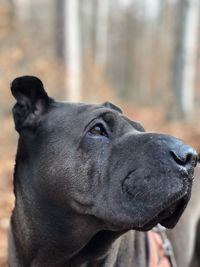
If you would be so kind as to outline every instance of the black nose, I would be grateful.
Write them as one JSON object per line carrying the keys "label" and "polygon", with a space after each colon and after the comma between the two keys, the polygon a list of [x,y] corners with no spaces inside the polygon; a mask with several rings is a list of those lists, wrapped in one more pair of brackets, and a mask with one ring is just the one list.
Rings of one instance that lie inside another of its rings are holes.
{"label": "black nose", "polygon": [[184,146],[181,146],[176,149],[170,151],[171,154],[173,158],[177,164],[182,166],[186,168],[186,169],[190,169],[196,167],[198,158],[195,150],[188,146],[182,145]]}

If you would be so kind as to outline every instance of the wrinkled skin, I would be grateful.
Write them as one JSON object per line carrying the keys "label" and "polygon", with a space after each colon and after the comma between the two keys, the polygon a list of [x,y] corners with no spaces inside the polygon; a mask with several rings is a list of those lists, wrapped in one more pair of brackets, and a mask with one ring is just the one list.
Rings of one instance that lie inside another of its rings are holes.
{"label": "wrinkled skin", "polygon": [[[145,253],[144,234],[137,231],[147,231],[159,223],[169,228],[174,227],[190,199],[194,169],[197,159],[196,152],[174,137],[155,133],[146,133],[140,124],[131,120],[124,116],[119,108],[110,103],[95,105],[57,102],[47,96],[39,79],[29,76],[17,78],[12,84],[11,89],[17,102],[13,109],[16,130],[20,133],[14,178],[14,189],[16,200],[11,220],[10,247],[10,266],[128,266],[147,266]],[[123,259],[125,250],[129,255],[129,259]]]}

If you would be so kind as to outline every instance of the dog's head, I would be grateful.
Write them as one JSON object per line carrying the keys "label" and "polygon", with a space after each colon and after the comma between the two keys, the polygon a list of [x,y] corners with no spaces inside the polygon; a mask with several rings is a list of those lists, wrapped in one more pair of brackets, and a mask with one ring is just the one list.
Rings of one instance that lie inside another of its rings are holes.
{"label": "dog's head", "polygon": [[92,105],[80,103],[67,103],[57,102],[49,98],[43,87],[42,83],[37,77],[25,76],[14,80],[11,86],[12,93],[17,101],[13,109],[15,126],[20,135],[16,168],[17,176],[21,177],[20,183],[15,183],[18,187],[22,187],[29,203],[34,203],[36,195],[48,205],[60,210],[68,209],[88,220],[99,221],[102,229],[117,230],[135,229],[140,230],[147,230],[160,223],[169,228],[175,225],[183,211],[190,197],[194,168],[196,164],[197,156],[194,150],[177,139],[167,135],[152,133],[146,133],[140,124],[127,118],[118,107],[110,103],[105,103],[101,105]]}

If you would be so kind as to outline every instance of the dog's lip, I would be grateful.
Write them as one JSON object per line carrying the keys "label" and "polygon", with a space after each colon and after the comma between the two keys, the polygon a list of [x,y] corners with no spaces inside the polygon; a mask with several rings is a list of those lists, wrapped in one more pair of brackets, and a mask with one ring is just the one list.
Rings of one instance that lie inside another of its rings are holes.
{"label": "dog's lip", "polygon": [[[179,172],[184,177],[183,186],[181,190],[174,194],[174,196],[169,200],[164,202],[162,206],[158,207],[157,212],[154,216],[150,217],[150,216],[144,221],[141,224],[141,221],[138,221],[137,226],[131,227],[137,230],[141,230],[142,228],[145,232],[153,228],[155,225],[159,223],[167,228],[173,228],[176,224],[182,213],[187,205],[188,201],[189,201],[192,183],[192,181],[194,178],[194,172],[190,170],[186,170],[185,168],[180,167]],[[134,170],[130,171],[122,182],[122,190],[124,189],[123,187],[125,183],[124,183],[127,179],[131,178],[131,175],[138,169],[132,169]],[[126,193],[130,193],[127,191],[126,189]]]}
{"label": "dog's lip", "polygon": [[150,218],[144,224],[139,226],[137,230],[141,230],[141,228],[145,231],[147,231],[151,229],[156,225],[159,223],[160,224],[167,228],[172,228],[175,226],[184,210],[190,198],[191,187],[187,186],[182,192],[175,196],[174,197],[168,204],[165,203],[160,211],[158,211],[156,215]]}
{"label": "dog's lip", "polygon": [[[173,207],[172,205],[171,211],[169,211],[170,214],[162,219],[160,223],[162,225],[167,228],[173,228],[177,222],[188,202],[186,197],[182,197]],[[165,210],[164,212],[166,212]],[[162,217],[162,214],[161,215]]]}
{"label": "dog's lip", "polygon": [[149,229],[150,229],[159,223],[165,227],[168,228],[173,228],[177,222],[182,213],[188,202],[189,197],[189,193],[186,194],[177,200],[169,206],[169,205],[166,207],[159,213],[155,216],[148,222],[144,225]]}

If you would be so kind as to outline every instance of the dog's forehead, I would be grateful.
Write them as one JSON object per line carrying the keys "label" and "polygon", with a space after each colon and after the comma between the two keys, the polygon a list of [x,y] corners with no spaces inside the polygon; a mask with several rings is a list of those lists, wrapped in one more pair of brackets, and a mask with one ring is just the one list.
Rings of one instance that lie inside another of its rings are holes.
{"label": "dog's forehead", "polygon": [[120,126],[120,128],[128,128],[132,127],[139,131],[144,131],[144,128],[138,123],[131,120],[127,117],[117,110],[107,106],[103,104],[90,104],[82,103],[60,102],[54,102],[51,107],[47,115],[48,117],[44,123],[49,130],[53,129],[70,131],[73,132],[77,131],[82,130],[93,120],[97,118],[104,117],[103,119],[107,121],[106,122]]}
{"label": "dog's forehead", "polygon": [[108,113],[112,114],[116,116],[118,115],[121,116],[121,114],[117,111],[103,105],[99,104],[94,104],[76,103],[60,102],[56,102],[54,105],[53,109],[51,109],[50,115],[52,119],[53,120],[64,123],[65,122],[71,122],[81,124],[87,123],[89,121],[101,115],[102,114]]}

